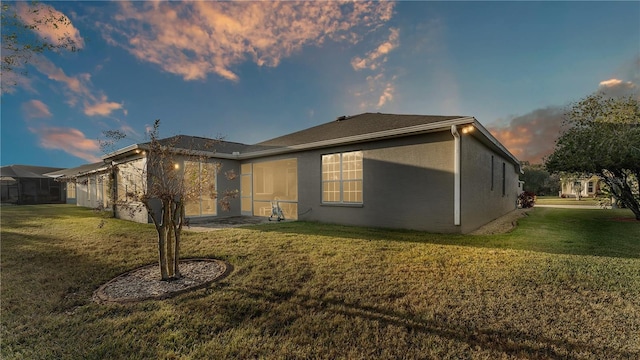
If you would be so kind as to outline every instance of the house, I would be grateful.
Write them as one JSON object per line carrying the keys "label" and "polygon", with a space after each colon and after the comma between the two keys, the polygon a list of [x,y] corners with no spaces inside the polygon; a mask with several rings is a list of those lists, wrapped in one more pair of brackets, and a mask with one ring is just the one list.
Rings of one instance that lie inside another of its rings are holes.
{"label": "house", "polygon": [[66,203],[85,207],[96,208],[108,208],[110,204],[109,185],[109,176],[110,174],[108,165],[101,161],[96,163],[88,164],[73,168],[59,170],[54,172],[46,173],[47,176],[54,178],[65,186],[66,198]]}
{"label": "house", "polygon": [[25,165],[8,165],[0,168],[0,201],[3,203],[8,203],[21,205],[26,204],[37,204],[64,203],[65,199],[64,186],[45,174],[51,172],[61,170],[61,168]]}
{"label": "house", "polygon": [[601,179],[596,175],[588,177],[565,177],[561,178],[561,186],[560,197],[573,197],[577,198],[584,197],[594,197],[601,191]]}
{"label": "house", "polygon": [[[195,169],[203,176],[214,176],[217,190],[240,189],[240,196],[232,201],[230,211],[224,211],[216,200],[203,195],[199,200],[187,205],[187,217],[224,217],[241,215],[270,216],[272,202],[277,200],[287,219],[293,219],[351,225],[412,229],[445,233],[467,233],[516,208],[520,169],[520,162],[473,117],[410,115],[365,113],[353,116],[343,116],[333,121],[252,145],[221,141],[215,145],[215,152],[203,146],[210,139],[182,136],[174,147],[200,151],[208,160],[198,163],[181,160],[177,167]],[[113,176],[115,194],[119,201],[126,201],[131,190],[145,185],[144,169],[148,144],[135,144],[104,156],[104,161],[117,169]],[[116,211],[119,217],[145,222],[149,219],[143,215],[134,215],[121,209]],[[216,171],[218,166],[239,175],[236,179],[229,179]]]}

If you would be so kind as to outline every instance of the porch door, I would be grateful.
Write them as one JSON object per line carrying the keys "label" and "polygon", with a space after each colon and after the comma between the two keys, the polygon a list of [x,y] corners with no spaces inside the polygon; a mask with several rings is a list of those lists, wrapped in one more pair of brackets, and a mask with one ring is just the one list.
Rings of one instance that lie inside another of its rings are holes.
{"label": "porch door", "polygon": [[241,164],[241,195],[241,214],[250,216],[253,215],[253,211],[252,186],[252,164]]}

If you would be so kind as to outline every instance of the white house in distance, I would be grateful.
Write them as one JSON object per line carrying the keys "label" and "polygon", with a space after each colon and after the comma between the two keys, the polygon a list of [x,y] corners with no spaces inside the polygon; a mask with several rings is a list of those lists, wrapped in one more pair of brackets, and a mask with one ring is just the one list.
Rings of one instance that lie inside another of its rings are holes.
{"label": "white house in distance", "polygon": [[596,175],[589,177],[567,177],[561,179],[561,188],[560,197],[572,197],[576,198],[583,197],[594,197],[601,191],[601,179]]}
{"label": "white house in distance", "polygon": [[[217,201],[203,195],[200,200],[187,205],[187,217],[270,216],[272,200],[278,200],[286,218],[291,219],[361,226],[412,229],[445,233],[467,233],[515,209],[519,192],[520,162],[473,117],[364,113],[353,116],[342,116],[333,121],[252,145],[223,141],[216,144],[214,151],[199,145],[211,140],[181,135],[176,148],[188,143],[191,149],[205,153],[208,160],[198,163],[183,161],[179,166],[200,170],[200,174],[214,174],[217,190],[240,189],[240,196],[231,201],[231,211],[224,211]],[[111,175],[114,194],[120,201],[127,201],[127,189],[143,186],[141,178],[133,175],[145,167],[147,143],[130,145],[103,157],[105,164],[113,164],[118,170]],[[88,198],[105,201],[105,191],[99,189],[101,175],[109,177],[97,163],[94,169],[74,175],[78,179],[86,179]],[[219,165],[225,171],[234,170],[239,179],[230,180],[210,170]],[[130,220],[149,222],[148,216],[138,216]],[[115,211],[120,218],[129,217],[124,211]],[[91,204],[77,197],[79,205]]]}

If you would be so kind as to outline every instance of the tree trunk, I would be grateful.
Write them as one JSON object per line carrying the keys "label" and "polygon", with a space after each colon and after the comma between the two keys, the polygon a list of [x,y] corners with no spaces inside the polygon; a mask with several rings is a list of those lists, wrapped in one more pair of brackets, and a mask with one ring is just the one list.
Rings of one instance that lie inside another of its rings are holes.
{"label": "tree trunk", "polygon": [[167,242],[167,260],[168,274],[171,279],[174,275],[173,262],[174,255],[173,248],[173,228],[172,224],[173,216],[173,204],[170,200],[167,205],[167,209],[165,210],[167,214],[166,219],[167,220],[165,225],[167,229],[167,235],[168,233]]}
{"label": "tree trunk", "polygon": [[169,276],[167,270],[167,262],[166,245],[167,241],[166,236],[166,229],[161,225],[157,227],[158,239],[159,259],[159,263],[161,274],[161,280],[168,280]]}
{"label": "tree trunk", "polygon": [[177,205],[177,208],[175,213],[174,232],[175,241],[174,242],[175,246],[174,265],[176,279],[181,277],[179,269],[180,248],[181,238],[181,234],[183,222],[185,215],[185,211],[184,204],[181,200]]}
{"label": "tree trunk", "polygon": [[605,173],[601,175],[618,201],[620,201],[624,206],[628,208],[634,213],[636,220],[640,221],[640,204],[633,195],[633,191],[629,184],[625,175],[621,172],[612,172],[611,176]]}

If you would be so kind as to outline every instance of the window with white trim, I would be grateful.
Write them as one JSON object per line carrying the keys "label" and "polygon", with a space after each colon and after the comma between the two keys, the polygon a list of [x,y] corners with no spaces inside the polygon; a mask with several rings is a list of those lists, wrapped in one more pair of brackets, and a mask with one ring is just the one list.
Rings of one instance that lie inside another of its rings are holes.
{"label": "window with white trim", "polygon": [[348,204],[363,204],[363,155],[362,151],[350,152],[322,155],[322,203]]}

